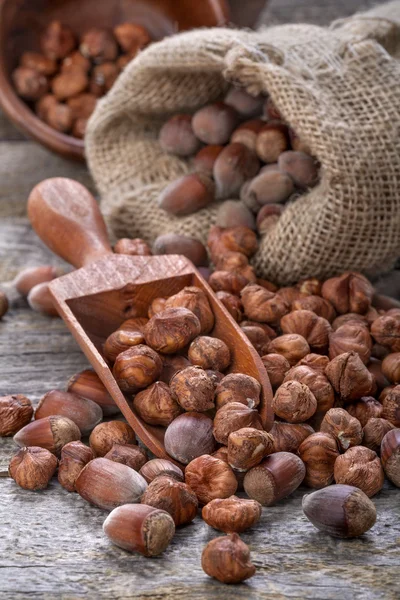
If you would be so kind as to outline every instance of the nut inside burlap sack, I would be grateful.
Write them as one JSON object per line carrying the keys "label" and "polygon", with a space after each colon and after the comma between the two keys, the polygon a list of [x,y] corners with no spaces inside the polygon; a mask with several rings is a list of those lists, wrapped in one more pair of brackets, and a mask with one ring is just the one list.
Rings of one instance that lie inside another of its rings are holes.
{"label": "nut inside burlap sack", "polygon": [[128,66],[107,96],[100,101],[89,123],[86,139],[86,152],[91,171],[102,197],[102,209],[117,237],[142,237],[151,243],[159,234],[170,232],[182,233],[206,241],[208,230],[215,220],[217,203],[192,215],[180,218],[168,215],[157,207],[157,197],[168,182],[190,171],[190,162],[164,153],[156,141],[159,128],[168,117],[179,112],[192,112],[206,103],[223,97],[230,84],[244,86],[251,94],[268,93],[284,118],[309,147],[321,164],[320,184],[286,208],[276,227],[262,238],[254,263],[258,274],[283,286],[309,276],[326,277],[351,269],[373,274],[390,269],[400,250],[400,64],[396,58],[400,48],[400,2],[396,1],[328,28],[306,25],[277,26],[254,32],[224,29],[200,30],[181,34],[152,45]]}

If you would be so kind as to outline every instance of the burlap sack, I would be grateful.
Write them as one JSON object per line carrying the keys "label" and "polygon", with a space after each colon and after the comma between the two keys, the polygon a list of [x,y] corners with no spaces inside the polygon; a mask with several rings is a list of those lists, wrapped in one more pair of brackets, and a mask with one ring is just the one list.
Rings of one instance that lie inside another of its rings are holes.
{"label": "burlap sack", "polygon": [[108,95],[100,101],[90,121],[86,138],[86,149],[89,166],[102,197],[102,208],[116,236],[142,237],[150,242],[161,233],[180,232],[205,241],[216,214],[217,204],[186,217],[171,217],[157,207],[156,199],[167,182],[191,170],[188,162],[164,153],[157,143],[158,128],[169,116],[182,111],[191,112],[208,102],[221,98],[231,82],[243,86],[251,93],[268,93],[285,119],[308,145],[321,164],[321,179],[319,185],[287,208],[277,226],[263,238],[254,262],[259,275],[281,284],[288,284],[308,276],[326,277],[348,269],[359,270],[370,274],[389,269],[400,252],[400,34],[400,2],[396,1],[326,28],[309,25],[290,25],[267,28],[254,32],[226,29],[199,30],[178,35],[151,46],[129,65]]}

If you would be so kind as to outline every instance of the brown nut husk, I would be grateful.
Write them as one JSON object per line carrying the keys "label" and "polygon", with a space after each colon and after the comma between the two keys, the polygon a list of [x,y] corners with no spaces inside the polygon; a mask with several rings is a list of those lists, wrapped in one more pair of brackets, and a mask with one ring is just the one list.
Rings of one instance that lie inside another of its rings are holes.
{"label": "brown nut husk", "polygon": [[172,517],[176,526],[178,526],[189,523],[197,516],[198,500],[196,495],[192,489],[186,484],[168,476],[159,476],[149,484],[142,497],[141,502],[143,504],[164,510]]}
{"label": "brown nut husk", "polygon": [[103,351],[105,358],[112,362],[114,362],[119,354],[132,347],[144,343],[144,338],[141,332],[128,330],[126,331],[119,329],[108,336],[103,346]]}
{"label": "brown nut husk", "polygon": [[233,532],[240,533],[251,527],[260,520],[262,509],[261,504],[255,500],[239,498],[235,495],[225,499],[214,499],[202,508],[202,517],[205,522],[212,527],[226,533],[231,533]]}
{"label": "brown nut husk", "polygon": [[60,455],[62,447],[72,441],[78,441],[81,437],[81,433],[77,425],[70,419],[66,417],[57,415],[53,415],[36,420],[30,423],[17,432],[13,438],[15,443],[21,447],[28,446],[38,446],[46,449],[57,456]]}
{"label": "brown nut husk", "polygon": [[214,408],[214,383],[201,367],[194,366],[190,366],[175,374],[171,380],[170,385],[170,391],[172,396],[183,409],[187,411],[205,412],[210,409]]}
{"label": "brown nut husk", "polygon": [[41,447],[32,446],[22,448],[12,457],[9,467],[9,475],[21,488],[29,490],[40,490],[45,489],[56,470],[58,462],[56,457],[49,451]]}
{"label": "brown nut husk", "polygon": [[202,554],[202,567],[206,574],[224,583],[238,583],[251,577],[255,574],[256,570],[254,566],[250,561],[250,555],[248,547],[239,537],[235,532],[226,536],[220,537],[210,541],[205,547]]}
{"label": "brown nut husk", "polygon": [[383,467],[386,475],[395,486],[400,487],[400,429],[394,429],[385,434],[381,444],[381,458]]}
{"label": "brown nut husk", "polygon": [[334,476],[336,483],[340,484],[351,485],[361,489],[369,498],[378,493],[382,487],[384,482],[384,474],[380,460],[376,453],[368,448],[360,446],[350,448],[342,455],[337,457],[334,468]]}
{"label": "brown nut husk", "polygon": [[83,436],[88,434],[102,421],[103,413],[100,406],[91,400],[83,398],[73,393],[56,390],[51,390],[44,395],[40,400],[35,412],[35,420],[41,419],[53,415],[60,415],[69,418],[78,426]]}
{"label": "brown nut husk", "polygon": [[298,452],[306,467],[306,474],[303,482],[309,487],[316,488],[326,487],[332,483],[334,479],[334,467],[335,461],[339,454],[337,443],[335,439],[331,434],[322,433],[315,433],[306,438],[299,447]]}
{"label": "brown nut husk", "polygon": [[125,392],[135,392],[148,386],[157,380],[162,370],[162,361],[158,354],[150,347],[143,345],[134,346],[118,355],[115,361],[113,369],[113,374],[121,390]]}
{"label": "brown nut husk", "polygon": [[256,379],[248,375],[241,373],[230,373],[222,378],[218,384],[215,391],[216,407],[219,409],[230,402],[239,402],[247,406],[252,409],[258,406],[260,402],[261,385]]}
{"label": "brown nut husk", "polygon": [[351,447],[360,445],[363,438],[362,426],[359,420],[351,416],[346,410],[339,408],[332,408],[327,412],[322,421],[320,429],[321,432],[331,434],[336,440],[340,449],[344,451]]}
{"label": "brown nut husk", "polygon": [[343,314],[351,312],[355,313],[364,314],[368,311],[371,305],[374,289],[368,279],[359,273],[353,272],[348,272],[336,277],[331,278],[325,281],[322,287],[322,296],[330,302],[339,314]]}
{"label": "brown nut husk", "polygon": [[211,454],[215,449],[216,445],[213,433],[213,423],[212,419],[202,413],[194,412],[187,412],[176,418],[167,428],[164,439],[165,448],[169,455],[183,464],[187,464],[195,458],[204,454]]}
{"label": "brown nut husk", "polygon": [[371,396],[367,396],[361,398],[354,403],[347,406],[346,409],[349,414],[354,417],[360,422],[363,428],[371,418],[379,418],[382,416],[383,408],[382,404],[377,400]]}
{"label": "brown nut husk", "polygon": [[228,464],[234,469],[241,471],[246,471],[258,464],[262,459],[273,451],[273,439],[271,435],[264,431],[248,427],[249,428],[243,428],[231,433],[228,438]]}
{"label": "brown nut husk", "polygon": [[185,472],[185,480],[188,486],[193,490],[197,497],[200,504],[205,504],[217,498],[227,498],[233,495],[237,489],[237,480],[230,466],[222,460],[208,455],[202,455],[191,461],[187,466]]}
{"label": "brown nut husk", "polygon": [[260,416],[257,410],[249,408],[249,407],[239,402],[230,402],[218,410],[215,416],[213,432],[215,439],[222,444],[227,445],[229,436],[229,434],[242,428],[247,427],[251,427],[259,430],[263,430],[263,428]]}
{"label": "brown nut husk", "polygon": [[381,418],[376,418],[372,417],[374,418],[370,418],[363,428],[363,440],[362,444],[368,448],[379,454],[381,448],[381,444],[383,439],[388,432],[396,427],[391,423],[385,419]]}
{"label": "brown nut husk", "polygon": [[147,462],[148,458],[145,450],[134,444],[114,444],[104,457],[118,463],[126,465],[139,472],[146,462]]}
{"label": "brown nut husk", "polygon": [[346,402],[359,399],[364,396],[368,395],[372,391],[374,384],[374,378],[362,362],[358,353],[352,352],[346,352],[334,358],[326,368],[325,373],[337,394]]}
{"label": "brown nut husk", "polygon": [[282,384],[275,393],[272,405],[274,411],[277,416],[290,423],[301,423],[311,418],[317,409],[317,401],[310,389],[304,384],[294,380]]}
{"label": "brown nut husk", "polygon": [[357,352],[364,364],[368,364],[371,354],[372,344],[372,340],[367,327],[362,324],[346,323],[330,334],[329,341],[329,356],[331,360],[336,357],[346,352]]}
{"label": "brown nut husk", "polygon": [[96,456],[104,457],[112,448],[116,444],[126,445],[127,444],[136,444],[136,440],[135,435],[131,427],[127,423],[120,421],[110,421],[101,423],[94,428],[89,438],[89,443]]}
{"label": "brown nut husk", "polygon": [[225,342],[217,338],[206,336],[198,336],[190,345],[188,352],[188,357],[192,364],[200,367],[204,369],[208,369],[220,371],[224,371],[229,365],[231,361],[231,354],[229,349]]}
{"label": "brown nut husk", "polygon": [[272,426],[270,432],[269,432],[273,439],[273,453],[282,452],[286,452],[297,453],[299,447],[306,438],[315,432],[313,428],[309,425],[304,423],[300,424],[293,424],[275,421]]}
{"label": "brown nut husk", "polygon": [[0,436],[10,436],[14,435],[31,421],[33,414],[33,408],[30,400],[22,394],[14,394],[0,397]]}
{"label": "brown nut husk", "polygon": [[280,324],[282,330],[284,334],[300,334],[307,342],[312,350],[324,352],[328,347],[330,334],[332,330],[330,323],[325,319],[308,310],[296,310],[282,317]]}
{"label": "brown nut husk", "polygon": [[291,366],[293,366],[306,355],[310,353],[310,348],[305,338],[297,334],[286,334],[279,336],[270,342],[267,346],[267,353],[280,354],[286,358]]}
{"label": "brown nut husk", "polygon": [[203,290],[194,286],[188,286],[166,300],[165,308],[185,308],[194,313],[200,322],[201,327],[200,334],[206,334],[210,332],[214,326],[214,315],[207,296]]}
{"label": "brown nut husk", "polygon": [[283,316],[290,311],[286,302],[278,294],[269,291],[260,285],[254,284],[249,284],[242,290],[240,294],[246,316],[251,320],[274,324],[278,323]]}
{"label": "brown nut husk", "polygon": [[182,470],[176,465],[170,461],[163,459],[152,459],[145,463],[142,467],[139,472],[144,478],[148,482],[146,483],[151,483],[156,477],[161,476],[166,476],[177,480],[183,482],[184,478]]}
{"label": "brown nut husk", "polygon": [[133,406],[140,417],[147,423],[151,425],[167,426],[178,416],[182,413],[182,409],[173,397],[168,385],[158,380],[148,388],[140,392],[134,397]]}
{"label": "brown nut husk", "polygon": [[68,492],[75,492],[75,484],[76,480],[84,466],[95,458],[94,454],[91,448],[79,441],[73,441],[64,446],[61,451],[61,457],[58,470],[58,481]]}
{"label": "brown nut husk", "polygon": [[165,354],[173,354],[187,346],[201,331],[201,325],[199,320],[193,312],[186,308],[180,307],[178,308],[169,308],[162,312],[153,316],[146,325],[144,329],[144,336],[147,344],[156,351]]}

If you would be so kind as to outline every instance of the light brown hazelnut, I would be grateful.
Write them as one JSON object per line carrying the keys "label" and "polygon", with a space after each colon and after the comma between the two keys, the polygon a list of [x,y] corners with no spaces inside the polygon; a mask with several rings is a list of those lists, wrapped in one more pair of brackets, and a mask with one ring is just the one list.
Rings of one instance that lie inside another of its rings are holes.
{"label": "light brown hazelnut", "polygon": [[140,471],[142,467],[148,460],[145,450],[134,444],[114,444],[104,457],[118,463],[127,465],[128,466],[136,471]]}
{"label": "light brown hazelnut", "polygon": [[382,364],[382,371],[384,375],[389,381],[391,383],[396,385],[400,383],[400,352],[398,352],[389,354],[383,359]]}
{"label": "light brown hazelnut", "polygon": [[148,244],[143,239],[139,238],[120,238],[114,246],[114,252],[118,254],[124,254],[138,256],[151,256],[152,252]]}
{"label": "light brown hazelnut", "polygon": [[284,208],[282,205],[276,204],[269,204],[262,206],[257,215],[256,222],[257,233],[261,236],[265,234],[272,229],[273,229],[278,222],[283,212]]}
{"label": "light brown hazelnut", "polygon": [[372,343],[371,337],[367,328],[363,325],[348,323],[338,328],[336,331],[332,332],[329,338],[329,356],[331,360],[337,356],[346,352],[357,352],[364,364],[368,363],[371,355]]}
{"label": "light brown hazelnut", "polygon": [[87,73],[91,70],[91,61],[87,58],[82,55],[80,51],[76,50],[67,55],[61,62],[61,72],[66,72],[75,70],[80,69]]}
{"label": "light brown hazelnut", "polygon": [[91,400],[100,406],[103,412],[104,416],[108,416],[113,415],[119,412],[119,409],[96,373],[90,369],[86,369],[72,376],[68,382],[67,389],[68,392],[77,394],[79,396]]}
{"label": "light brown hazelnut", "polygon": [[290,369],[290,364],[286,358],[280,354],[273,353],[262,356],[262,361],[267,372],[271,385],[274,389],[278,388],[283,382],[284,378]]}
{"label": "light brown hazelnut", "polygon": [[369,419],[363,428],[363,440],[362,445],[378,453],[380,452],[381,444],[383,439],[388,431],[395,429],[394,425],[385,419],[381,418],[373,418],[375,417]]}
{"label": "light brown hazelnut", "polygon": [[243,226],[237,226],[239,227],[234,227],[223,230],[220,236],[220,244],[227,250],[225,251],[238,252],[244,254],[248,257],[250,257],[258,250],[258,242],[256,234],[250,228]]}
{"label": "light brown hazelnut", "polygon": [[254,500],[239,498],[236,495],[231,497],[222,499],[214,499],[203,507],[202,512],[202,517],[205,522],[212,527],[226,533],[235,532],[240,533],[251,527],[260,520],[262,508],[260,503]]}
{"label": "light brown hazelnut", "polygon": [[216,102],[200,108],[193,116],[192,123],[193,130],[198,139],[207,144],[226,144],[230,138],[239,121],[239,116],[235,110],[230,106],[221,102]]}
{"label": "light brown hazelnut", "polygon": [[282,384],[275,393],[272,405],[274,411],[277,416],[290,423],[301,423],[309,419],[316,412],[317,406],[317,400],[309,388],[304,384],[293,380]]}
{"label": "light brown hazelnut", "polygon": [[400,487],[400,429],[394,429],[385,434],[381,444],[381,457],[382,463],[385,473],[388,478],[395,486]]}
{"label": "light brown hazelnut", "polygon": [[75,37],[70,27],[61,23],[62,22],[54,20],[48,25],[42,34],[40,40],[41,49],[45,56],[53,60],[61,59],[68,55],[75,47],[76,43]]}
{"label": "light brown hazelnut", "polygon": [[159,459],[157,458],[147,461],[141,468],[139,472],[144,478],[148,482],[146,483],[151,483],[155,479],[160,476],[164,476],[175,479],[179,481],[183,482],[184,478],[182,470],[176,465],[170,461],[163,459]]}
{"label": "light brown hazelnut", "polygon": [[231,402],[239,402],[247,406],[252,409],[258,406],[260,401],[261,385],[256,379],[248,375],[240,373],[232,373],[223,377],[216,387],[215,393],[216,405],[217,409],[221,408],[225,405]]}
{"label": "light brown hazelnut", "polygon": [[307,341],[311,349],[323,352],[328,348],[330,335],[332,330],[330,323],[325,319],[308,310],[297,310],[283,316],[280,325],[284,334],[299,334]]}
{"label": "light brown hazelnut", "polygon": [[84,57],[92,59],[95,63],[102,63],[106,61],[114,61],[117,57],[118,53],[118,49],[116,41],[113,36],[112,33],[105,29],[93,28],[89,30],[82,36],[79,48],[80,51]]}
{"label": "light brown hazelnut", "polygon": [[81,93],[85,91],[88,85],[88,78],[84,71],[79,70],[63,73],[62,73],[53,78],[51,84],[51,88],[53,93],[59,101],[65,100]]}
{"label": "light brown hazelnut", "polygon": [[105,510],[111,510],[117,506],[139,502],[147,486],[146,482],[140,474],[126,465],[114,462],[105,458],[95,458],[86,465],[81,471],[75,482],[75,487],[80,496],[92,504]]}
{"label": "light brown hazelnut", "polygon": [[113,374],[121,390],[125,392],[135,392],[148,386],[157,380],[162,370],[162,362],[160,357],[153,349],[143,345],[134,346],[118,355],[115,361],[113,369]]}
{"label": "light brown hazelnut", "polygon": [[371,324],[371,333],[376,342],[388,348],[392,353],[396,352],[400,352],[400,320],[394,316],[381,315]]}
{"label": "light brown hazelnut", "polygon": [[300,281],[297,286],[301,294],[306,295],[321,295],[322,283],[319,279],[315,278],[311,278]]}
{"label": "light brown hazelnut", "polygon": [[220,145],[207,145],[198,151],[194,159],[194,165],[197,171],[202,172],[209,176],[212,176],[213,170],[214,165],[217,158],[224,148],[224,146]]}
{"label": "light brown hazelnut", "polygon": [[332,408],[327,412],[322,421],[320,429],[321,432],[330,434],[335,438],[341,450],[344,451],[351,447],[360,445],[363,438],[363,433],[361,424],[359,420],[351,416],[347,411],[340,408]]}
{"label": "light brown hazelnut", "polygon": [[329,485],[333,482],[334,476],[334,466],[336,458],[339,456],[339,452],[336,440],[332,435],[323,432],[311,434],[303,441],[298,450],[299,455],[306,467],[306,474],[303,482],[308,486],[314,488],[321,488]]}
{"label": "light brown hazelnut", "polygon": [[89,442],[90,446],[97,457],[104,457],[112,448],[116,444],[124,445],[129,444],[136,444],[136,440],[135,435],[131,427],[127,423],[120,421],[110,421],[101,423],[95,427],[89,438]]}
{"label": "light brown hazelnut", "polygon": [[178,371],[182,370],[187,367],[191,364],[188,359],[183,356],[179,355],[166,355],[162,357],[163,366],[161,374],[159,380],[169,385],[172,378]]}
{"label": "light brown hazelnut", "polygon": [[266,352],[270,339],[264,329],[260,327],[256,323],[253,325],[245,325],[239,324],[243,332],[260,355],[261,356]]}
{"label": "light brown hazelnut", "polygon": [[257,410],[249,408],[249,407],[239,402],[229,402],[217,411],[214,420],[214,427],[213,431],[215,439],[222,444],[227,445],[228,443],[229,434],[245,427],[250,427],[263,430],[261,419]]}
{"label": "light brown hazelnut", "polygon": [[119,354],[134,346],[144,343],[144,336],[138,331],[134,331],[118,329],[118,330],[109,335],[103,346],[103,351],[105,358],[112,362],[114,362]]}
{"label": "light brown hazelnut", "polygon": [[325,373],[337,394],[346,402],[359,399],[369,394],[373,388],[374,383],[374,379],[361,360],[359,354],[355,352],[348,352],[338,355],[330,362],[326,368]]}
{"label": "light brown hazelnut", "polygon": [[294,454],[286,452],[277,452],[266,457],[261,464],[254,467],[246,473],[244,480],[244,487],[245,491],[249,497],[257,501],[264,506],[271,506],[292,493],[297,489],[304,479],[306,472],[305,466],[300,458]]}
{"label": "light brown hazelnut", "polygon": [[246,275],[241,271],[229,272],[231,271],[214,271],[209,278],[209,284],[215,292],[221,291],[225,291],[232,294],[238,294],[249,284],[250,280],[247,273]]}
{"label": "light brown hazelnut", "polygon": [[200,333],[203,334],[209,333],[212,329],[214,325],[214,315],[207,296],[203,290],[194,286],[187,286],[176,294],[167,298],[165,306],[167,308],[185,308],[193,312],[199,320],[201,328]]}
{"label": "light brown hazelnut", "polygon": [[378,493],[382,487],[384,482],[384,472],[379,458],[376,453],[368,448],[360,446],[350,448],[342,455],[337,457],[334,467],[334,476],[336,483],[340,484],[351,485],[361,489],[369,498]]}
{"label": "light brown hazelnut", "polygon": [[254,153],[255,151],[257,136],[264,124],[264,121],[260,119],[252,119],[242,123],[236,128],[232,134],[230,139],[230,143],[238,143],[242,144]]}
{"label": "light brown hazelnut", "polygon": [[147,343],[154,350],[166,354],[173,354],[187,346],[201,331],[201,325],[199,320],[195,314],[187,308],[180,307],[178,308],[168,308],[161,313],[154,315],[149,321],[144,329],[144,336]]}
{"label": "light brown hazelnut", "polygon": [[318,163],[313,157],[306,153],[301,151],[290,151],[290,150],[281,153],[277,159],[279,168],[282,172],[290,176],[298,188],[305,189],[313,187],[317,183],[319,174]]}
{"label": "light brown hazelnut", "polygon": [[365,314],[369,309],[371,305],[374,289],[368,279],[359,273],[353,272],[347,272],[340,276],[331,278],[325,281],[322,287],[322,295],[325,299],[329,300],[339,314],[351,313]]}
{"label": "light brown hazelnut", "polygon": [[189,411],[204,412],[214,407],[214,385],[212,381],[201,367],[194,366],[190,366],[174,374],[170,382],[170,391],[172,396],[184,410]]}
{"label": "light brown hazelnut", "polygon": [[168,119],[165,124],[161,127],[159,134],[159,144],[164,151],[175,155],[184,157],[193,155],[199,150],[201,143],[196,137],[193,131],[191,123],[192,119],[191,115],[185,114],[177,114]]}
{"label": "light brown hazelnut", "polygon": [[268,337],[270,339],[275,339],[277,336],[275,329],[266,323],[263,323],[255,321],[247,320],[246,319],[240,322],[240,324],[241,328],[246,327],[257,327],[262,329]]}
{"label": "light brown hazelnut", "polygon": [[27,300],[29,305],[31,309],[42,314],[53,317],[58,317],[59,315],[57,310],[54,305],[52,296],[51,296],[48,285],[48,282],[44,282],[36,285],[31,289],[28,295]]}
{"label": "light brown hazelnut", "polygon": [[269,432],[273,439],[273,453],[284,452],[296,453],[301,443],[309,436],[315,432],[313,428],[309,425],[304,423],[300,424],[293,424],[275,421],[272,426],[271,430]]}
{"label": "light brown hazelnut", "polygon": [[135,395],[133,406],[140,417],[147,423],[151,425],[168,426],[183,411],[172,396],[171,392],[167,384],[157,381],[148,388]]}
{"label": "light brown hazelnut", "polygon": [[148,310],[148,316],[150,320],[155,314],[156,314],[160,313],[164,311],[166,307],[166,303],[167,299],[162,297],[156,297],[152,302]]}
{"label": "light brown hazelnut", "polygon": [[290,306],[295,302],[295,300],[305,297],[304,296],[297,287],[291,286],[286,286],[288,287],[283,287],[278,290],[277,293],[286,303],[289,307]]}
{"label": "light brown hazelnut", "polygon": [[400,385],[393,388],[385,397],[382,402],[383,408],[382,414],[381,416],[389,421],[395,425],[395,427],[400,427]]}
{"label": "light brown hazelnut", "polygon": [[249,428],[243,428],[231,433],[228,438],[228,464],[234,469],[241,471],[246,471],[258,464],[266,456],[272,452],[273,448],[273,438],[267,432],[248,427]]}
{"label": "light brown hazelnut", "polygon": [[288,130],[287,126],[284,123],[277,120],[273,120],[266,123],[260,131],[259,131],[256,142],[256,152],[258,156],[263,162],[270,163],[276,163],[281,153],[287,150],[289,145]]}
{"label": "light brown hazelnut", "polygon": [[216,186],[216,196],[220,199],[225,199],[238,196],[241,188],[245,181],[254,177],[258,172],[260,168],[260,163],[255,153],[242,143],[230,143],[224,148],[215,161],[213,169],[213,176]]}
{"label": "light brown hazelnut", "polygon": [[22,448],[12,457],[9,467],[9,475],[21,488],[29,490],[41,490],[47,487],[56,470],[58,462],[56,457],[49,451],[41,447],[32,446]]}
{"label": "light brown hazelnut", "polygon": [[22,394],[14,394],[0,397],[0,436],[13,436],[21,429],[27,425],[31,421],[33,414],[33,408],[30,400]]}
{"label": "light brown hazelnut", "polygon": [[144,317],[132,317],[122,322],[118,329],[126,331],[138,331],[142,333],[144,332],[144,329],[149,320],[148,318]]}
{"label": "light brown hazelnut", "polygon": [[216,292],[216,296],[236,322],[240,322],[243,317],[243,306],[240,298],[226,291],[221,290]]}
{"label": "light brown hazelnut", "polygon": [[293,129],[289,128],[289,131],[290,143],[293,150],[306,153],[311,155],[311,151],[309,146],[305,141],[301,139]]}
{"label": "light brown hazelnut", "polygon": [[251,577],[255,574],[256,570],[254,566],[250,561],[250,554],[248,546],[242,541],[235,532],[226,536],[220,537],[210,541],[205,547],[202,553],[202,567],[206,574],[224,583],[239,583]]}
{"label": "light brown hazelnut", "polygon": [[336,316],[335,310],[330,302],[324,298],[317,295],[310,295],[301,297],[293,301],[292,310],[308,310],[313,312],[329,321],[331,324]]}
{"label": "light brown hazelnut", "polygon": [[166,430],[164,440],[165,449],[172,458],[186,465],[195,458],[204,454],[211,454],[215,449],[216,444],[213,434],[213,423],[212,419],[202,413],[192,412],[188,412],[179,416],[170,424]]}
{"label": "light brown hazelnut", "polygon": [[49,88],[46,76],[31,68],[25,67],[17,67],[12,74],[12,78],[18,95],[27,100],[37,100],[46,94]]}
{"label": "light brown hazelnut", "polygon": [[35,412],[35,419],[39,420],[52,415],[60,415],[66,417],[75,423],[79,428],[82,435],[87,435],[102,421],[103,413],[100,406],[91,400],[79,396],[73,393],[56,390],[51,390],[44,395],[40,400]]}
{"label": "light brown hazelnut", "polygon": [[185,472],[185,480],[187,484],[195,493],[200,504],[205,504],[217,498],[228,498],[236,492],[237,486],[237,480],[230,466],[220,459],[207,455],[202,455],[191,461],[187,466]]}
{"label": "light brown hazelnut", "polygon": [[370,396],[365,396],[367,397],[362,397],[354,403],[348,405],[346,409],[349,414],[354,417],[360,422],[363,428],[371,418],[379,418],[382,416],[383,408],[382,404],[377,400]]}
{"label": "light brown hazelnut", "polygon": [[313,370],[323,374],[325,373],[325,369],[329,363],[329,358],[320,354],[310,353],[304,357],[298,362],[296,366],[305,366],[310,368]]}
{"label": "light brown hazelnut", "polygon": [[75,484],[76,480],[84,466],[94,459],[94,454],[91,448],[79,441],[73,441],[64,446],[61,451],[61,457],[58,470],[58,481],[68,492],[75,492]]}
{"label": "light brown hazelnut", "polygon": [[164,510],[173,518],[176,527],[193,521],[197,514],[198,504],[198,500],[196,495],[192,489],[186,484],[170,477],[160,475],[153,480],[143,494],[141,501],[143,504]]}
{"label": "light brown hazelnut", "polygon": [[243,254],[238,252],[232,252],[228,251],[218,257],[215,265],[217,270],[230,271],[234,271],[243,269],[248,266],[249,262],[247,257]]}
{"label": "light brown hazelnut", "polygon": [[285,334],[276,338],[269,343],[266,349],[268,353],[275,353],[283,355],[288,361],[291,366],[293,366],[302,358],[310,352],[310,348],[305,338],[297,334]]}
{"label": "light brown hazelnut", "polygon": [[176,216],[182,216],[194,213],[208,206],[214,199],[214,183],[208,176],[203,173],[192,173],[181,177],[168,184],[162,191],[158,199],[158,206],[166,212]]}
{"label": "light brown hazelnut", "polygon": [[294,380],[304,384],[311,390],[317,401],[317,413],[325,414],[327,410],[333,407],[335,400],[334,390],[327,377],[321,372],[306,366],[295,366],[285,375],[284,383]]}
{"label": "light brown hazelnut", "polygon": [[332,324],[333,331],[336,331],[340,326],[350,323],[354,325],[355,324],[368,326],[368,323],[364,315],[362,315],[355,313],[347,313],[336,317]]}
{"label": "light brown hazelnut", "polygon": [[220,371],[224,371],[229,365],[231,361],[230,351],[227,345],[221,340],[217,338],[206,336],[198,336],[190,345],[188,352],[188,357],[192,364],[203,368],[204,369],[210,369]]}
{"label": "light brown hazelnut", "polygon": [[278,169],[271,170],[261,172],[250,181],[248,186],[241,193],[244,201],[247,206],[255,212],[265,205],[273,205],[283,203],[294,193],[295,189],[294,183],[292,178]]}
{"label": "light brown hazelnut", "polygon": [[13,283],[18,292],[23,296],[27,296],[32,288],[37,284],[50,281],[62,274],[59,269],[51,265],[44,265],[42,266],[26,268],[19,272]]}
{"label": "light brown hazelnut", "polygon": [[73,121],[72,113],[69,107],[64,104],[58,103],[49,107],[47,114],[46,121],[48,125],[53,128],[64,133],[69,132],[72,126]]}
{"label": "light brown hazelnut", "polygon": [[240,293],[246,316],[250,319],[255,321],[259,321],[271,324],[279,323],[280,319],[289,312],[289,308],[286,302],[277,294],[269,291],[260,285],[254,284],[248,284]]}
{"label": "light brown hazelnut", "polygon": [[233,107],[239,114],[243,118],[249,118],[261,114],[265,100],[265,96],[259,95],[254,96],[250,94],[244,89],[236,87],[231,87],[224,99],[225,103]]}
{"label": "light brown hazelnut", "polygon": [[21,57],[20,62],[20,66],[27,67],[33,69],[42,74],[46,76],[50,76],[54,74],[57,69],[57,65],[56,61],[44,55],[37,52],[33,52],[24,52]]}
{"label": "light brown hazelnut", "polygon": [[119,74],[119,70],[117,64],[113,62],[105,62],[94,67],[89,83],[89,92],[96,97],[100,97],[107,93],[111,89]]}
{"label": "light brown hazelnut", "polygon": [[337,484],[314,492],[303,497],[302,506],[305,515],[316,528],[334,537],[343,538],[353,538],[361,535],[367,531],[376,523],[376,507],[363,491],[353,486]]}
{"label": "light brown hazelnut", "polygon": [[138,24],[134,23],[125,22],[114,27],[113,34],[124,52],[136,53],[135,54],[146,46],[151,42],[151,38],[146,28]]}

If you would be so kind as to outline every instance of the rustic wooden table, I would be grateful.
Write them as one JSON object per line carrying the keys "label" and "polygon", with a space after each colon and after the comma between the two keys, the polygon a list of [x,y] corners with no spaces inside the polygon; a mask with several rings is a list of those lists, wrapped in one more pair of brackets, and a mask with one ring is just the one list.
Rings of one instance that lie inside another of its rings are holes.
{"label": "rustic wooden table", "polygon": [[[264,509],[261,523],[242,536],[250,546],[258,574],[246,584],[228,587],[210,579],[201,571],[200,558],[203,545],[218,534],[199,519],[189,526],[178,531],[172,544],[162,557],[151,559],[129,554],[111,545],[103,536],[101,527],[106,513],[88,504],[76,494],[69,494],[54,481],[46,491],[39,493],[22,491],[5,475],[9,458],[15,449],[12,440],[4,439],[0,441],[0,540],[0,598],[18,600],[23,598],[64,599],[91,598],[112,600],[135,598],[173,599],[186,598],[298,598],[355,600],[400,599],[398,580],[400,561],[400,504],[398,491],[389,485],[374,499],[378,512],[378,522],[370,532],[358,540],[346,541],[335,540],[317,532],[301,513],[301,490],[275,507]],[[22,137],[4,118],[0,118],[0,281],[9,282],[21,268],[38,264],[60,262],[45,249],[30,229],[25,213],[26,200],[31,187],[44,178],[54,176],[72,177],[93,188],[86,167],[65,161]],[[45,391],[54,388],[63,388],[69,376],[86,366],[86,360],[60,320],[43,317],[30,311],[24,301],[16,296],[10,285],[3,284],[12,301],[11,309],[0,325],[0,394],[24,393],[35,403]],[[302,20],[326,24],[332,19],[372,5],[375,0],[271,0],[260,20],[264,23]]]}

